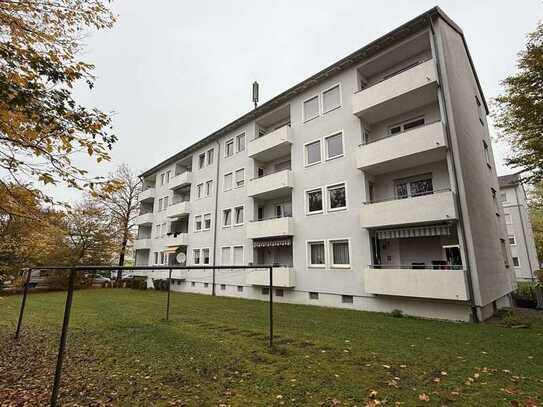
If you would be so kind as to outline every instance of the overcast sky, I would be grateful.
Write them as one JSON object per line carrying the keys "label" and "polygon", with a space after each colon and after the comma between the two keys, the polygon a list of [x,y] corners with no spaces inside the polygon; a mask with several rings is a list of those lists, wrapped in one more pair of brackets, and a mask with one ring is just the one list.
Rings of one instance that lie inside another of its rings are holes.
{"label": "overcast sky", "polygon": [[[94,175],[105,175],[120,163],[126,163],[139,173],[226,124],[251,109],[251,83],[256,79],[261,85],[261,103],[269,99],[437,4],[463,29],[487,100],[500,93],[500,81],[515,70],[516,53],[524,47],[527,33],[535,29],[543,10],[543,4],[540,0],[435,1],[417,0],[343,1],[299,0],[272,1],[174,1],[115,0],[112,6],[119,20],[113,29],[93,34],[88,39],[83,59],[96,65],[97,86],[91,91],[78,91],[79,100],[84,104],[96,106],[107,112],[114,112],[114,127],[119,140],[114,147],[112,162],[104,165],[92,164],[89,168]],[[508,148],[494,143],[500,174],[512,172],[502,164]],[[77,193],[58,188],[56,198],[72,200],[77,198]]]}

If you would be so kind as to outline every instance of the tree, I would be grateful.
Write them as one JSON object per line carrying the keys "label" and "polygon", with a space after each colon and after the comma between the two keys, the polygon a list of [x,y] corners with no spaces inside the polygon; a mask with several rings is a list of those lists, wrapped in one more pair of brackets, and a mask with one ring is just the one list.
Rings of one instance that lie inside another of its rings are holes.
{"label": "tree", "polygon": [[543,182],[540,182],[531,189],[529,193],[529,211],[532,228],[537,251],[538,258],[543,261]]}
{"label": "tree", "polygon": [[[53,202],[52,198],[40,190],[39,184],[64,184],[70,187],[81,189],[93,186],[98,180],[89,177],[87,171],[74,163],[72,159],[76,153],[81,152],[95,158],[99,162],[110,159],[109,152],[117,137],[111,133],[111,117],[95,108],[89,108],[78,104],[72,95],[72,88],[82,81],[92,90],[94,84],[93,65],[78,60],[85,31],[110,28],[116,19],[107,7],[108,0],[1,0],[0,5],[0,168],[5,175],[0,178],[0,186],[9,194],[15,186],[29,190],[40,202]],[[23,214],[34,207],[25,207],[24,202],[7,207],[0,201],[0,206],[4,212]]]}
{"label": "tree", "polygon": [[534,183],[543,181],[543,28],[543,23],[540,23],[535,32],[529,34],[526,49],[520,52],[517,65],[518,69],[517,73],[505,79],[502,83],[505,88],[505,93],[495,99],[493,117],[500,134],[512,147],[512,155],[506,160],[507,164],[515,168],[519,168],[527,173],[526,179]]}
{"label": "tree", "polygon": [[[128,242],[134,239],[135,229],[136,228],[135,219],[138,214],[138,194],[141,187],[141,180],[131,171],[127,165],[123,164],[109,177],[111,181],[110,185],[115,185],[108,191],[97,193],[98,205],[105,209],[108,217],[112,222],[117,243],[119,249],[118,258],[118,266],[124,266]],[[122,274],[120,270],[117,274],[117,280],[121,279]]]}

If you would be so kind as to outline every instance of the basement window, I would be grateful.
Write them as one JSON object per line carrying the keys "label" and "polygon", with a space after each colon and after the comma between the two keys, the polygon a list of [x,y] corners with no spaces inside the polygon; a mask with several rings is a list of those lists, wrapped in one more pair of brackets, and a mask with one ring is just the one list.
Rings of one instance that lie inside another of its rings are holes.
{"label": "basement window", "polygon": [[275,291],[275,295],[278,297],[283,297],[284,295],[284,290],[282,289],[276,289]]}
{"label": "basement window", "polygon": [[309,292],[309,299],[312,300],[318,300],[319,298],[319,293],[317,292]]}
{"label": "basement window", "polygon": [[342,303],[346,303],[351,304],[353,303],[353,296],[349,295],[342,295]]}
{"label": "basement window", "polygon": [[220,286],[221,290],[226,290],[226,285],[225,284],[221,284]]}
{"label": "basement window", "polygon": [[261,290],[262,295],[269,295],[269,288],[265,287],[264,286]]}
{"label": "basement window", "polygon": [[245,287],[241,286],[237,286],[237,292],[243,292],[243,288]]}

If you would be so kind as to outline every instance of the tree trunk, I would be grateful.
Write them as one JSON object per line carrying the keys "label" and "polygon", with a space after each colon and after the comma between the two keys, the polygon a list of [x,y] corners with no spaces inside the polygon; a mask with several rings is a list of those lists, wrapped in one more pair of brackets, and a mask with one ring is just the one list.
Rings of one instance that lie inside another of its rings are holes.
{"label": "tree trunk", "polygon": [[535,286],[535,289],[537,302],[536,307],[536,309],[541,310],[543,310],[543,286],[539,284]]}
{"label": "tree trunk", "polygon": [[[124,265],[125,257],[125,253],[127,245],[128,237],[128,223],[127,221],[124,225],[123,232],[123,236],[121,244],[121,248],[119,258],[119,267],[123,267]],[[122,269],[118,269],[116,278],[117,282],[117,286],[121,287],[122,273]]]}

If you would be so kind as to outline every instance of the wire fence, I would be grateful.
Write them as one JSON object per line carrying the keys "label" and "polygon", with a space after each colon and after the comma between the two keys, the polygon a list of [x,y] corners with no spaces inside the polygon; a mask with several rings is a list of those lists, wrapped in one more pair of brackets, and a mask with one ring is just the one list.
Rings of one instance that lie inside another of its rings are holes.
{"label": "wire fence", "polygon": [[74,292],[78,273],[94,273],[106,271],[116,271],[117,273],[125,271],[140,271],[160,274],[161,279],[167,279],[167,285],[165,307],[165,320],[169,321],[171,299],[172,281],[186,278],[181,275],[190,271],[212,271],[212,280],[207,283],[212,285],[212,294],[215,295],[215,288],[217,284],[216,272],[225,270],[242,272],[247,271],[268,271],[269,275],[267,284],[269,293],[268,320],[268,346],[273,347],[273,265],[232,266],[175,266],[128,266],[124,267],[114,266],[76,266],[68,267],[52,266],[31,268],[25,270],[26,276],[20,310],[14,339],[19,340],[25,312],[33,270],[67,272],[68,278],[67,293],[58,350],[57,359],[50,402],[50,406],[56,407],[58,403],[63,364]]}

